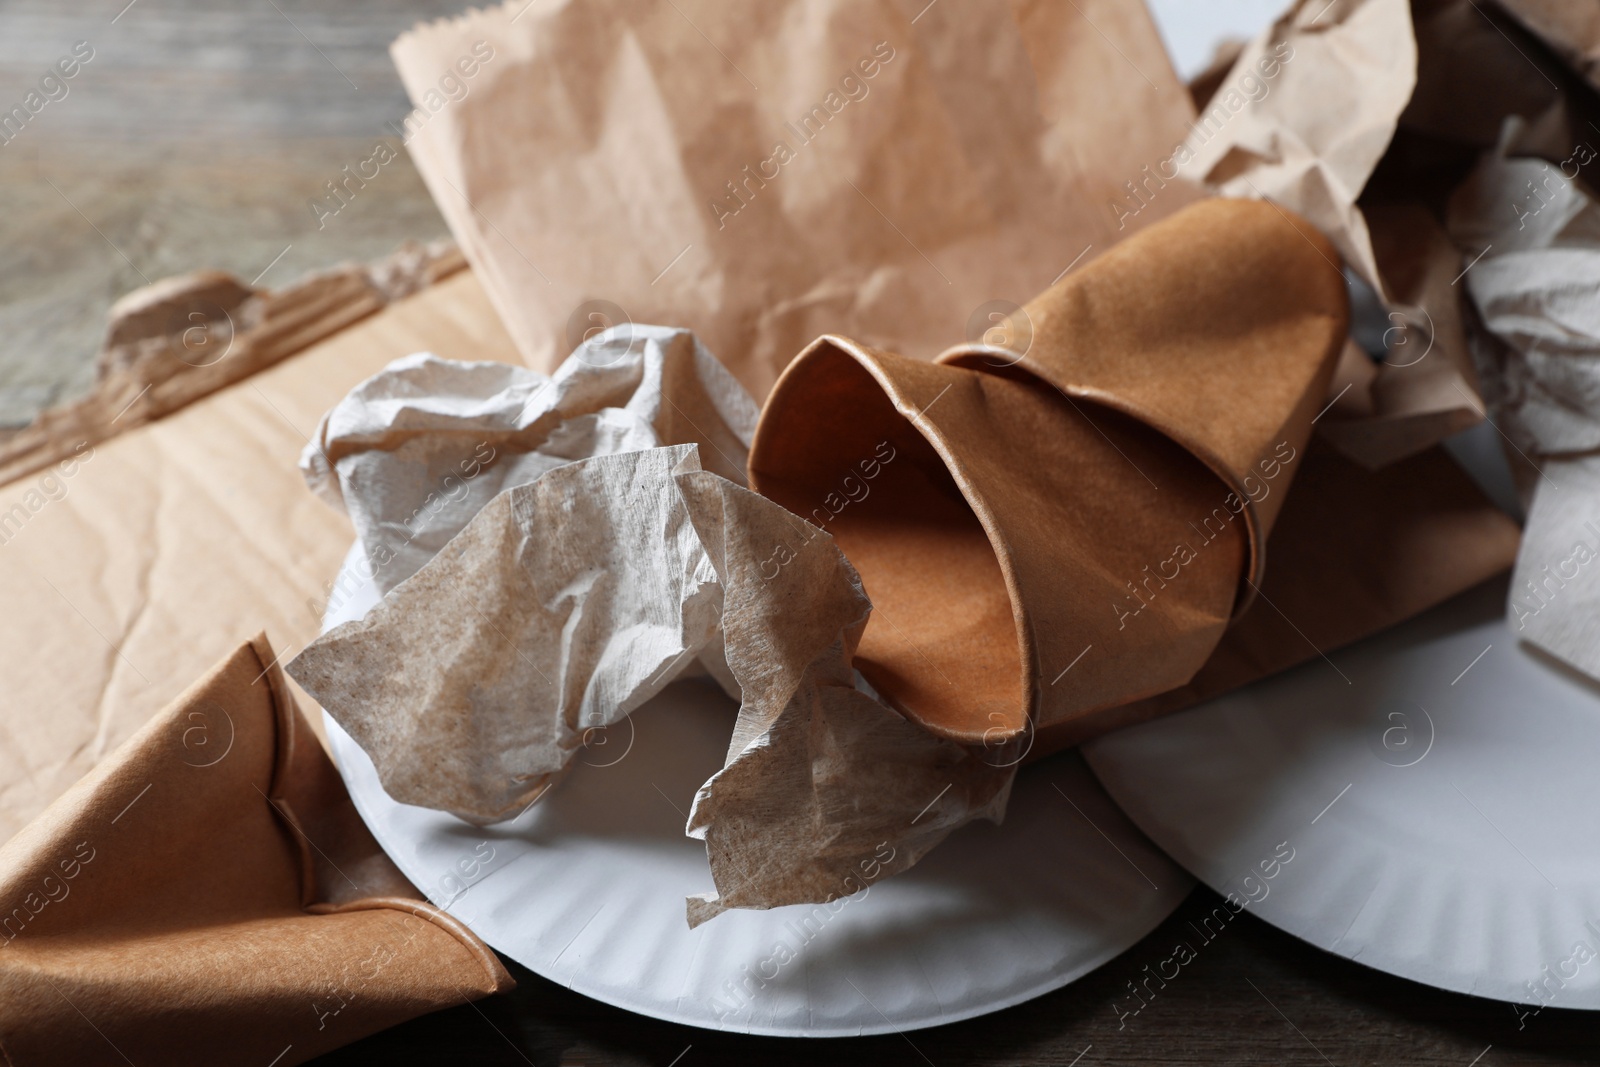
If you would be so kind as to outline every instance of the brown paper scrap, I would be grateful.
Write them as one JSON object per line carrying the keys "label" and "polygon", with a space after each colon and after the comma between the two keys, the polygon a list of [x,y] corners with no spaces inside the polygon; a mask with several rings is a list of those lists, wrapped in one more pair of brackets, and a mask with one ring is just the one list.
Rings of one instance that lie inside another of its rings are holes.
{"label": "brown paper scrap", "polygon": [[689,511],[724,588],[722,616],[729,665],[745,694],[725,766],[700,789],[689,816],[688,835],[705,840],[716,892],[688,899],[689,925],[696,926],[729,908],[825,902],[860,891],[877,879],[906,870],[959,826],[980,818],[1001,822],[1015,772],[1015,761],[986,762],[983,753],[936,737],[858,688],[851,661],[872,608],[856,573],[829,535],[765,498],[710,474],[687,472],[676,477]]}
{"label": "brown paper scrap", "polygon": [[1408,0],[1301,0],[1247,46],[1200,116],[1174,164],[1225,196],[1267,198],[1304,216],[1326,234],[1346,260],[1381,296],[1386,291],[1365,219],[1355,202],[1388,146],[1415,85],[1417,57]]}
{"label": "brown paper scrap", "polygon": [[[1234,115],[1222,90],[1208,103],[1190,140],[1203,181],[1226,196],[1264,196],[1310,218],[1332,238],[1352,268],[1387,304],[1381,330],[1385,349],[1370,383],[1342,374],[1333,400],[1342,400],[1346,385],[1366,393],[1334,405],[1318,431],[1345,454],[1372,469],[1414,454],[1479,421],[1481,406],[1462,319],[1460,269],[1485,246],[1452,244],[1438,225],[1444,202],[1478,150],[1491,146],[1507,116],[1525,117],[1518,148],[1568,162],[1600,108],[1592,92],[1517,22],[1491,5],[1464,0],[1335,0],[1304,0],[1247,48],[1222,86],[1235,86]],[[1559,9],[1568,31],[1577,26],[1570,10],[1553,3],[1542,14]]]}
{"label": "brown paper scrap", "polygon": [[[1318,422],[1318,433],[1348,456],[1372,470],[1419,453],[1440,441],[1480,422],[1479,389],[1463,323],[1460,251],[1421,203],[1379,203],[1365,208],[1375,255],[1391,296],[1382,336],[1385,352],[1376,365],[1361,352],[1368,365],[1335,384],[1335,404]],[[1347,383],[1359,397],[1341,395]]]}
{"label": "brown paper scrap", "polygon": [[424,902],[371,836],[293,699],[264,636],[239,646],[0,849],[0,1058],[10,1067],[81,1065],[298,1064],[411,1017],[510,989],[514,983],[492,952],[459,921]]}
{"label": "brown paper scrap", "polygon": [[496,496],[443,551],[392,592],[362,620],[343,624],[319,638],[289,664],[289,671],[372,757],[385,790],[398,801],[446,810],[477,824],[508,819],[539,798],[583,743],[585,732],[616,723],[663,688],[712,639],[721,592],[670,476],[675,469],[700,469],[694,445],[604,455],[563,466]]}

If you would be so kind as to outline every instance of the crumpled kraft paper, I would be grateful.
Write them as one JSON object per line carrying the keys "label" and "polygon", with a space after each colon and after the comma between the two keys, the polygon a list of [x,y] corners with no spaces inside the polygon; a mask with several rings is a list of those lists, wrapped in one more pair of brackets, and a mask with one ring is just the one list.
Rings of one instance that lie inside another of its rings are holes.
{"label": "crumpled kraft paper", "polygon": [[353,520],[377,589],[385,593],[416,572],[502,489],[528,482],[561,464],[592,456],[683,443],[697,443],[708,469],[742,483],[748,446],[758,412],[752,398],[688,330],[630,324],[584,340],[553,376],[505,364],[456,362],[421,353],[399,359],[355,389],[324,416],[301,458],[301,467],[313,491]]}
{"label": "crumpled kraft paper", "polygon": [[[1482,408],[1463,316],[1460,271],[1484,245],[1452,245],[1439,227],[1445,202],[1477,153],[1494,144],[1507,117],[1523,117],[1516,150],[1567,164],[1600,122],[1600,99],[1556,54],[1588,74],[1597,24],[1591,5],[1557,0],[1517,0],[1501,5],[1465,0],[1303,0],[1247,48],[1205,105],[1186,147],[1195,156],[1173,158],[1225,196],[1265,196],[1317,222],[1387,306],[1375,368],[1360,367],[1352,358],[1336,377],[1334,403],[1318,432],[1348,456],[1373,469],[1412,455],[1479,421]],[[1592,183],[1600,173],[1592,161],[1578,164]]]}
{"label": "crumpled kraft paper", "polygon": [[[924,358],[990,327],[990,304],[1020,305],[1070,268],[1197,196],[1183,181],[1168,181],[1136,218],[1120,218],[1114,204],[1182,139],[1193,111],[1143,4],[1121,0],[944,0],[932,5],[879,0],[807,0],[733,5],[717,0],[586,0],[582,3],[516,1],[417,28],[396,41],[391,52],[416,109],[404,122],[408,151],[530,365],[547,370],[570,351],[589,322],[672,322],[694,329],[758,398],[797,351],[822,333],[836,332]],[[458,87],[447,100],[440,78]],[[454,73],[465,58],[471,77]]]}
{"label": "crumpled kraft paper", "polygon": [[1586,135],[1594,101],[1529,33],[1494,7],[1469,0],[1301,0],[1247,46],[1198,121],[1175,165],[1224,195],[1268,198],[1306,216],[1330,237],[1355,271],[1398,311],[1412,302],[1391,291],[1395,273],[1406,273],[1409,262],[1384,263],[1374,240],[1372,205],[1389,202],[1425,204],[1437,212],[1460,173],[1461,154],[1493,146],[1508,115],[1520,115],[1531,123],[1523,136],[1530,149],[1567,154],[1576,136]]}
{"label": "crumpled kraft paper", "polygon": [[1173,162],[1224,196],[1269,199],[1299,213],[1327,235],[1348,263],[1382,295],[1384,288],[1365,218],[1355,202],[1389,145],[1416,83],[1417,54],[1408,0],[1301,0],[1247,45],[1184,143],[1185,155]]}
{"label": "crumpled kraft paper", "polygon": [[296,706],[264,636],[240,646],[0,849],[0,1057],[11,1067],[82,1065],[297,1064],[411,1017],[509,989],[513,981],[492,952],[459,921],[426,903],[381,850],[351,804],[336,771]]}
{"label": "crumpled kraft paper", "polygon": [[1418,452],[1478,421],[1475,386],[1460,321],[1460,291],[1448,285],[1459,268],[1454,250],[1420,203],[1373,205],[1358,201],[1420,93],[1456,73],[1451,64],[1422,63],[1433,78],[1419,82],[1420,30],[1407,0],[1301,0],[1246,48],[1203,111],[1185,147],[1194,154],[1184,167],[1224,196],[1265,197],[1308,218],[1331,239],[1353,271],[1376,291],[1386,306],[1385,355],[1374,369],[1354,362],[1336,378],[1335,404],[1318,431],[1348,455],[1373,468]]}
{"label": "crumpled kraft paper", "polygon": [[857,687],[851,659],[872,608],[856,573],[829,535],[768,499],[709,473],[683,472],[675,479],[724,588],[723,625],[728,663],[744,694],[726,764],[697,794],[688,822],[689,835],[706,841],[716,892],[687,902],[691,927],[729,908],[832,901],[910,867],[956,828],[978,818],[1002,820],[1017,761],[985,760],[983,748],[966,748],[935,736]]}
{"label": "crumpled kraft paper", "polygon": [[[1561,167],[1536,159],[1507,159],[1499,149],[1486,155],[1451,203],[1451,226],[1465,240],[1482,241],[1487,251],[1465,276],[1473,301],[1493,342],[1480,348],[1491,364],[1485,377],[1494,387],[1487,396],[1511,449],[1539,469],[1508,599],[1508,623],[1513,631],[1592,676],[1600,677],[1600,587],[1589,566],[1600,557],[1600,288],[1600,205]],[[1515,119],[1508,121],[1507,143],[1517,135]]]}
{"label": "crumpled kraft paper", "polygon": [[1417,202],[1384,202],[1365,206],[1373,249],[1391,297],[1382,338],[1386,352],[1375,366],[1366,353],[1355,349],[1351,377],[1336,379],[1333,405],[1318,425],[1318,433],[1345,454],[1372,470],[1412,455],[1480,422],[1478,377],[1473,367],[1461,310],[1461,253],[1426,207]]}
{"label": "crumpled kraft paper", "polygon": [[396,588],[362,620],[344,624],[315,640],[289,664],[289,672],[371,756],[387,793],[402,802],[443,809],[479,824],[510,818],[536,800],[582,746],[587,731],[611,726],[658,692],[715,637],[721,590],[669,475],[680,466],[699,469],[696,445],[603,455],[562,466],[495,496],[436,557]]}
{"label": "crumpled kraft paper", "polygon": [[1379,363],[1371,373],[1353,364],[1336,379],[1338,401],[1318,430],[1344,453],[1372,468],[1415,453],[1480,420],[1480,403],[1462,321],[1460,267],[1482,247],[1453,248],[1437,222],[1444,200],[1473,153],[1492,144],[1506,115],[1529,117],[1524,147],[1563,159],[1594,116],[1590,95],[1526,30],[1491,6],[1464,0],[1336,0],[1303,0],[1248,47],[1202,113],[1186,147],[1195,154],[1184,166],[1225,196],[1264,196],[1310,218],[1333,239],[1352,267],[1387,305]]}

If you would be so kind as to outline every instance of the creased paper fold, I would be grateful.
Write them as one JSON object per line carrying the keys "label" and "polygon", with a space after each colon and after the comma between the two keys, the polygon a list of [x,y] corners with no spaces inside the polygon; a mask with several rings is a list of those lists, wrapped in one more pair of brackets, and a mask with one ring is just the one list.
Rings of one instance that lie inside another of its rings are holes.
{"label": "creased paper fold", "polygon": [[[1347,260],[1381,294],[1383,286],[1366,221],[1355,201],[1390,143],[1416,82],[1416,48],[1407,0],[1301,0],[1246,47],[1200,117],[1186,144],[1185,171],[1227,196],[1268,198],[1301,214],[1325,233]],[[1250,83],[1235,86],[1236,80],[1252,75]]]}
{"label": "creased paper fold", "polygon": [[1417,119],[1420,105],[1453,98],[1444,82],[1456,57],[1441,43],[1440,6],[1461,7],[1441,4],[1417,14],[1407,0],[1301,0],[1249,44],[1204,107],[1185,147],[1185,170],[1225,197],[1265,198],[1309,219],[1333,241],[1349,267],[1381,300],[1376,366],[1356,349],[1337,379],[1321,434],[1348,456],[1372,469],[1414,454],[1479,421],[1477,387],[1462,332],[1459,287],[1451,286],[1460,258],[1423,205],[1428,190],[1408,184],[1400,199],[1373,204],[1365,194],[1379,169],[1393,161],[1397,134],[1407,123],[1435,119],[1438,107]]}

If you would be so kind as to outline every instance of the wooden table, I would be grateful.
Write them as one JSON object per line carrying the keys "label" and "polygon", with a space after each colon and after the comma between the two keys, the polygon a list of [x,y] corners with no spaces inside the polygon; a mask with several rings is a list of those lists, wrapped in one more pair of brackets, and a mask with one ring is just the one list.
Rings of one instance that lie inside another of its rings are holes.
{"label": "wooden table", "polygon": [[[324,7],[299,0],[244,0],[236,4],[175,0],[8,1],[0,10],[0,113],[9,111],[76,42],[85,41],[94,55],[67,84],[66,97],[47,103],[0,152],[0,430],[26,424],[40,407],[75,397],[89,388],[110,302],[142,284],[198,268],[216,268],[269,287],[341,261],[378,259],[406,241],[446,237],[447,229],[397,139],[384,126],[409,108],[387,53],[388,42],[417,21],[456,13],[464,0],[363,0]],[[400,155],[344,209],[320,226],[308,203],[348,166],[367,158],[382,139]]]}
{"label": "wooden table", "polygon": [[[463,0],[349,0],[326,9],[298,0],[245,0],[230,6],[181,0],[88,0],[75,4],[13,0],[0,9],[0,105],[9,108],[74,41],[88,40],[95,53],[62,100],[50,103],[0,154],[0,428],[26,422],[37,408],[87,389],[108,303],[144,281],[207,265],[268,285],[343,259],[375,259],[405,240],[443,237],[446,229],[404,155],[322,229],[306,204],[344,165],[365,157],[407,105],[385,54],[390,38],[419,19],[452,13]],[[747,1038],[685,1028],[611,1009],[513,966],[521,987],[510,996],[429,1016],[347,1047],[318,1063],[603,1065],[808,1064],[1006,1065],[1133,1064],[1420,1064],[1462,1067],[1600,1060],[1600,1014],[1544,1011],[1521,1028],[1509,1005],[1438,992],[1322,953],[1246,914],[1237,919],[1139,1013],[1120,1020],[1134,982],[1219,901],[1199,889],[1177,914],[1125,955],[1069,988],[983,1019],[899,1036],[809,1042]]]}

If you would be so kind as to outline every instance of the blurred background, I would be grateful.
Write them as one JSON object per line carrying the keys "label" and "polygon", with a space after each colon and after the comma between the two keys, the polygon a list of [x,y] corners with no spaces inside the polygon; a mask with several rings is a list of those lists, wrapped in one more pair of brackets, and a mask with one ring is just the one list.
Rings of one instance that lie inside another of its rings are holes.
{"label": "blurred background", "polygon": [[[56,61],[85,41],[93,57],[15,133],[5,129],[0,151],[0,435],[27,424],[41,408],[80,397],[91,386],[109,304],[138,286],[190,270],[214,267],[265,287],[278,287],[311,269],[387,255],[401,243],[446,237],[446,226],[388,124],[410,109],[386,51],[391,40],[413,24],[457,13],[465,0],[236,0],[226,4],[211,0],[0,0],[0,117],[17,107]],[[1220,38],[1249,36],[1270,22],[1284,0],[1150,0],[1180,76],[1189,77],[1206,67]],[[368,158],[381,140],[398,154],[346,209],[319,221],[309,204],[344,167]]]}

